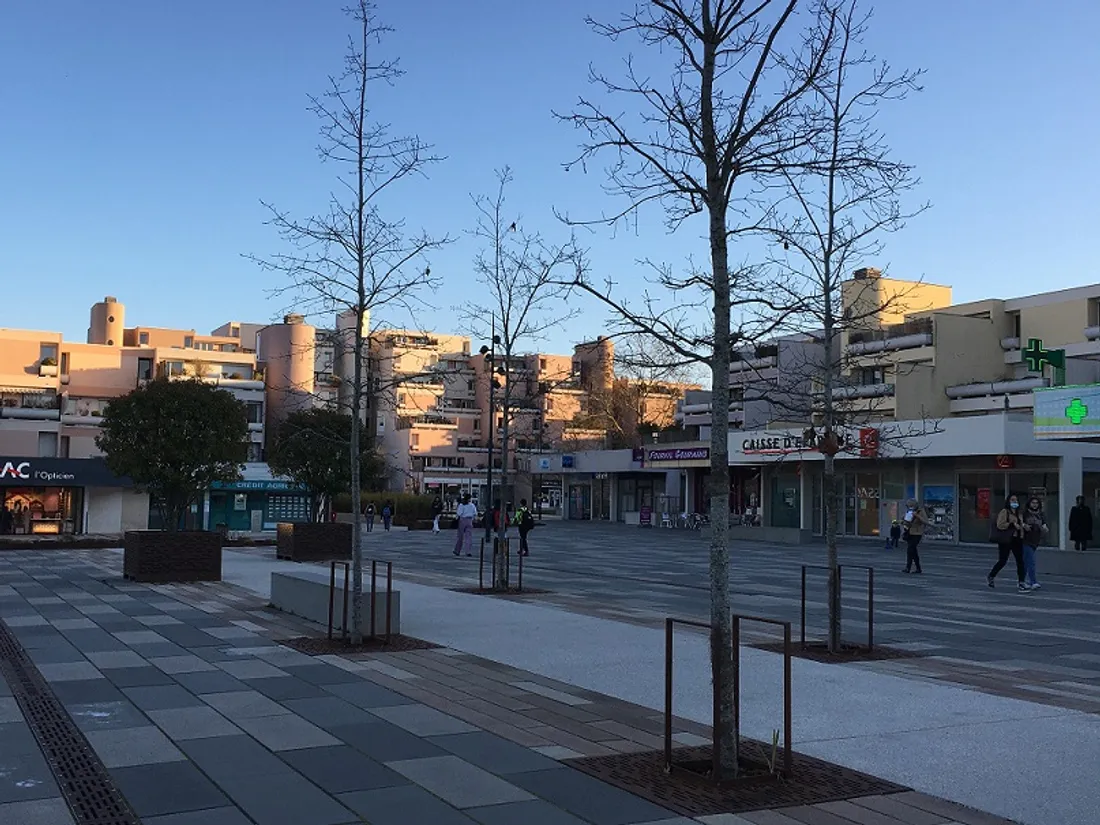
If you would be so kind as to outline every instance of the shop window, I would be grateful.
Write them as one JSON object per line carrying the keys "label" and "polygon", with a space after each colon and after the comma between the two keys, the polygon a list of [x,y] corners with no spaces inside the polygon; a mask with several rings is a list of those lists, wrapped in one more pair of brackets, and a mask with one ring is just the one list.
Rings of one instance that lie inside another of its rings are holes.
{"label": "shop window", "polygon": [[770,526],[786,528],[799,528],[801,524],[800,501],[800,477],[795,473],[779,473],[772,476],[771,481],[771,492],[769,514]]}
{"label": "shop window", "polygon": [[1041,504],[1049,530],[1041,542],[1043,546],[1057,546],[1059,541],[1060,510],[1059,489],[1059,474],[1055,472],[1039,472],[1035,473],[1008,473],[1009,495],[1017,495],[1022,507],[1026,507],[1029,499],[1033,497],[1038,498]]}

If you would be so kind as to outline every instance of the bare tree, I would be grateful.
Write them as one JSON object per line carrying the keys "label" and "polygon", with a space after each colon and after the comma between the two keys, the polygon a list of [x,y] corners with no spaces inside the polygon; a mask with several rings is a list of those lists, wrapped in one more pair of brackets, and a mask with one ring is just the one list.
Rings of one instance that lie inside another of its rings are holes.
{"label": "bare tree", "polygon": [[271,224],[292,251],[257,260],[265,269],[287,275],[289,283],[275,292],[295,295],[300,311],[352,312],[355,326],[341,337],[354,356],[348,404],[352,418],[349,451],[353,526],[352,605],[352,641],[361,642],[362,598],[362,560],[360,448],[368,334],[364,330],[374,312],[411,313],[419,302],[419,294],[438,285],[425,260],[426,254],[447,242],[424,233],[407,235],[403,221],[385,218],[379,204],[386,192],[407,178],[423,174],[426,167],[442,159],[416,136],[392,136],[387,125],[373,121],[369,95],[376,86],[392,84],[403,74],[396,60],[376,58],[373,52],[389,29],[378,22],[372,0],[357,0],[348,12],[356,24],[356,34],[350,38],[343,74],[330,77],[326,93],[310,97],[310,110],[321,120],[319,152],[323,162],[336,164],[339,170],[326,213],[298,219],[268,203]]}
{"label": "bare tree", "polygon": [[[864,270],[860,279],[842,283],[857,263],[880,255],[882,234],[899,230],[921,207],[907,212],[902,199],[917,184],[912,167],[891,158],[890,150],[874,119],[882,104],[900,100],[917,89],[920,72],[896,71],[863,50],[869,15],[860,12],[858,0],[845,0],[836,17],[838,40],[813,88],[821,122],[826,126],[804,150],[805,164],[783,169],[784,203],[774,212],[771,230],[784,247],[773,259],[785,276],[779,280],[791,306],[801,306],[794,319],[805,329],[820,330],[820,347],[804,366],[786,364],[787,380],[810,377],[814,385],[811,392],[786,397],[812,402],[797,412],[797,421],[816,417],[822,429],[816,440],[824,458],[823,486],[828,575],[829,651],[838,652],[841,645],[841,600],[837,545],[838,521],[842,501],[836,471],[836,455],[870,450],[842,433],[878,419],[873,401],[857,400],[874,388],[857,389],[848,376],[853,367],[847,346],[884,314],[901,315],[912,290],[882,294],[875,270]],[[897,443],[914,434],[876,429],[874,450],[882,449],[888,437]],[[882,367],[870,369],[871,375],[885,375]]]}
{"label": "bare tree", "polygon": [[[751,196],[760,179],[779,174],[814,137],[815,125],[805,120],[805,101],[818,83],[835,38],[835,11],[830,0],[649,0],[613,23],[590,22],[594,29],[612,40],[631,35],[655,53],[671,55],[670,77],[662,86],[627,59],[622,81],[593,72],[592,82],[613,100],[624,97],[635,102],[641,114],[633,118],[585,97],[566,118],[586,135],[578,164],[610,154],[607,189],[625,200],[623,208],[603,220],[612,223],[655,201],[664,209],[668,226],[673,230],[699,213],[706,215],[709,261],[678,278],[668,267],[658,266],[658,286],[672,296],[671,307],[649,294],[632,304],[613,296],[611,286],[579,279],[575,287],[602,300],[630,331],[648,334],[689,363],[710,367],[714,416],[710,450],[710,570],[712,675],[719,713],[719,778],[736,775],[738,760],[730,600],[728,424],[730,347],[772,331],[783,323],[782,308],[773,306],[754,266],[730,266],[730,243],[760,227]],[[693,323],[693,311],[706,308],[706,323]]]}
{"label": "bare tree", "polygon": [[[530,350],[552,330],[566,323],[577,312],[564,304],[568,283],[576,279],[583,268],[583,257],[571,239],[560,245],[548,244],[539,235],[526,232],[520,225],[522,218],[507,211],[506,190],[512,179],[511,171],[506,167],[497,172],[497,189],[493,196],[475,196],[474,203],[478,218],[471,234],[485,246],[475,258],[474,269],[483,288],[484,303],[473,302],[460,310],[474,336],[491,342],[483,351],[490,384],[499,383],[501,391],[498,397],[501,413],[501,508],[507,508],[508,496],[511,427],[520,384],[515,361],[525,350]],[[494,589],[508,589],[508,571],[504,554],[505,520],[502,515],[494,544],[495,571]],[[490,418],[496,418],[496,409],[490,407]]]}

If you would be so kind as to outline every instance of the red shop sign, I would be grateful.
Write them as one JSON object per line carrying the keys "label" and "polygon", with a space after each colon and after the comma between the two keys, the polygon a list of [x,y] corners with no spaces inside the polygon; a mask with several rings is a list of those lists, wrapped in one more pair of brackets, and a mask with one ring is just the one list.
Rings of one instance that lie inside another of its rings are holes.
{"label": "red shop sign", "polygon": [[1015,466],[1015,460],[1013,456],[1009,455],[998,455],[995,460],[996,466],[999,469],[1013,469]]}

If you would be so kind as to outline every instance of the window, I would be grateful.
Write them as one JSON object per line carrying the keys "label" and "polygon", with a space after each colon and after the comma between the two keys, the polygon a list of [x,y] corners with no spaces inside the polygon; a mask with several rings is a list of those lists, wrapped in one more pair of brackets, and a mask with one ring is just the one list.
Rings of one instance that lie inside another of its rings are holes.
{"label": "window", "polygon": [[240,338],[240,328],[236,326],[232,326],[230,332],[230,336],[234,338]]}
{"label": "window", "polygon": [[61,458],[69,458],[70,454],[70,436],[60,436],[59,452],[58,457]]}
{"label": "window", "polygon": [[882,384],[885,383],[885,373],[884,369],[880,367],[874,368],[863,368],[860,372],[860,384],[865,386]]}
{"label": "window", "polygon": [[139,332],[139,345],[149,345],[149,332]]}
{"label": "window", "polygon": [[184,348],[193,348],[194,344],[194,340],[193,336],[185,336],[184,341]]}
{"label": "window", "polygon": [[68,375],[70,366],[70,353],[66,352],[61,352],[60,371],[62,375]]}
{"label": "window", "polygon": [[539,358],[539,367],[540,371],[545,371],[547,368],[547,359],[543,358]]}
{"label": "window", "polygon": [[481,428],[481,419],[474,419],[473,424],[473,432],[480,432]]}
{"label": "window", "polygon": [[548,411],[552,411],[554,407],[553,404],[553,398],[545,398],[545,409]]}
{"label": "window", "polygon": [[57,457],[58,449],[58,434],[55,432],[38,432],[38,457]]}
{"label": "window", "polygon": [[412,433],[410,436],[410,442],[411,446],[415,448],[419,446],[419,433]]}
{"label": "window", "polygon": [[250,463],[257,463],[263,461],[263,445],[258,442],[250,442],[248,446],[247,461]]}
{"label": "window", "polygon": [[153,377],[153,358],[138,358],[137,374],[138,380],[151,380]]}
{"label": "window", "polygon": [[257,401],[246,401],[247,419],[249,424],[263,424],[263,402]]}
{"label": "window", "polygon": [[474,392],[474,381],[472,380],[468,380],[467,383],[467,390],[472,392],[473,390]]}
{"label": "window", "polygon": [[498,429],[503,429],[504,425],[504,416],[498,416],[496,425]]}
{"label": "window", "polygon": [[44,362],[50,360],[55,364],[57,363],[58,353],[58,345],[54,343],[42,343],[40,346],[40,354],[39,358],[40,362]]}
{"label": "window", "polygon": [[1020,338],[1022,333],[1021,328],[1021,314],[1018,312],[1013,315],[1013,337]]}

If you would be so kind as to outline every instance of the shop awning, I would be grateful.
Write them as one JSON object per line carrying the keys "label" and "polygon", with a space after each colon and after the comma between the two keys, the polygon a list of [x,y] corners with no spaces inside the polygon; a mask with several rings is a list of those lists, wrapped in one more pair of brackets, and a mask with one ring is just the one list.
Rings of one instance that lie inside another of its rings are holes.
{"label": "shop awning", "polygon": [[52,390],[53,388],[35,387],[0,386],[0,393],[25,394],[44,394]]}

